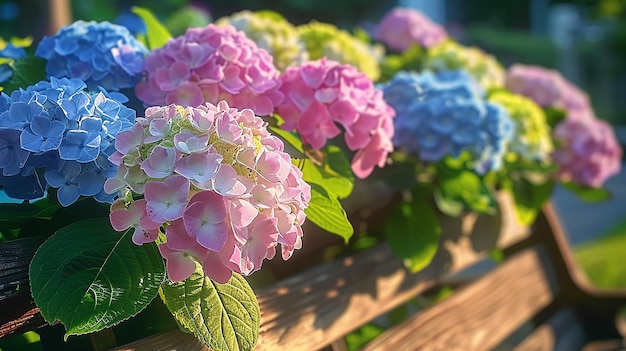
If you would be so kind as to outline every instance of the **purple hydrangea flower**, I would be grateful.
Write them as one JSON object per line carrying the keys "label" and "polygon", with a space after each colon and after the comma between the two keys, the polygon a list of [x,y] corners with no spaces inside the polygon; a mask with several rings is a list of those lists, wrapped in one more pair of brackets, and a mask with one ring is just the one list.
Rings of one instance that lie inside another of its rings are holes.
{"label": "purple hydrangea flower", "polygon": [[58,188],[57,197],[62,206],[69,206],[81,196],[93,196],[99,201],[112,203],[113,197],[103,191],[104,180],[115,175],[118,168],[107,159],[115,151],[114,142],[118,132],[130,129],[135,120],[135,113],[113,97],[121,95],[110,95],[104,91],[88,91],[84,82],[67,78],[57,79],[53,77],[51,81],[43,81],[27,88],[14,91],[10,97],[4,93],[0,94],[0,165],[1,175],[0,184],[7,195],[17,199],[34,199],[42,196],[49,187]]}
{"label": "purple hydrangea flower", "polygon": [[35,55],[47,60],[46,70],[48,77],[62,77],[77,78],[84,81],[92,90],[101,85],[104,89],[115,91],[134,87],[140,77],[139,73],[143,70],[144,58],[148,52],[146,48],[131,35],[127,28],[107,22],[90,22],[78,21],[70,25],[62,28],[53,36],[44,38],[37,48]]}
{"label": "purple hydrangea flower", "polygon": [[498,169],[502,164],[506,146],[512,136],[513,123],[503,108],[485,101],[483,92],[475,81],[465,71],[449,71],[435,74],[428,72],[422,74],[403,72],[397,73],[390,82],[382,86],[385,100],[396,110],[394,144],[416,155],[425,161],[434,162],[441,160],[445,156],[459,157],[462,152],[469,152],[474,162],[476,171],[480,173]]}

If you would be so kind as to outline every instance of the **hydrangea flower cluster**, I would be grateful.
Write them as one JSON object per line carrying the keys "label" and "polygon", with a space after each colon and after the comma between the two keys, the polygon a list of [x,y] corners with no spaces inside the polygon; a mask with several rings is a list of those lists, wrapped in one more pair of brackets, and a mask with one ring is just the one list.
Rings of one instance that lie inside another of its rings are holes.
{"label": "hydrangea flower cluster", "polygon": [[331,24],[323,23],[313,21],[308,24],[297,27],[301,39],[304,43],[308,52],[310,60],[317,60],[324,57],[345,64],[353,65],[360,71],[364,73],[371,79],[375,81],[379,79],[381,73],[380,68],[380,63],[384,55],[384,48],[379,45],[370,45],[356,38],[346,31],[342,30]]}
{"label": "hydrangea flower cluster", "polygon": [[[26,56],[26,52],[23,48],[30,46],[32,42],[32,38],[14,38],[9,42],[5,42],[0,36],[0,83],[3,83],[11,79],[13,71],[10,65],[13,61]],[[3,89],[0,86],[0,91]]]}
{"label": "hydrangea flower cluster", "polygon": [[229,24],[233,26],[238,30],[243,31],[247,37],[253,40],[259,47],[264,49],[273,57],[275,66],[281,71],[284,71],[287,67],[300,65],[308,60],[308,53],[305,49],[304,44],[300,40],[296,28],[278,13],[267,11],[253,12],[248,10],[244,10],[227,17],[223,17],[216,22],[219,25],[225,25]]}
{"label": "hydrangea flower cluster", "polygon": [[509,148],[523,159],[530,161],[537,161],[546,163],[550,161],[550,155],[553,150],[553,145],[551,137],[551,131],[546,119],[545,114],[541,108],[530,99],[520,95],[513,94],[504,90],[499,90],[489,95],[489,101],[505,108],[515,125],[515,131],[512,139]]}
{"label": "hydrangea flower cluster", "polygon": [[441,44],[431,47],[428,51],[424,64],[424,69],[438,71],[462,69],[466,71],[472,75],[484,89],[500,87],[504,86],[505,76],[505,71],[494,56],[490,55],[475,47],[465,47],[451,40],[445,40]]}
{"label": "hydrangea flower cluster", "polygon": [[513,93],[523,95],[531,99],[541,107],[562,107],[563,103],[563,92],[565,88],[562,76],[556,71],[537,66],[518,64],[514,64],[506,71],[505,87]]}
{"label": "hydrangea flower cluster", "polygon": [[373,35],[375,39],[381,41],[390,48],[396,51],[402,52],[417,44],[424,48],[428,48],[439,44],[448,37],[444,28],[430,20],[427,16],[416,10],[407,8],[396,7],[386,14],[375,29]]}
{"label": "hydrangea flower cluster", "polygon": [[570,181],[592,187],[600,187],[610,177],[620,172],[622,149],[615,136],[612,127],[604,121],[594,118],[567,118],[556,127],[553,134],[560,146],[553,154],[554,159],[559,165],[556,177],[564,181]]}
{"label": "hydrangea flower cluster", "polygon": [[37,47],[35,55],[47,60],[46,70],[48,77],[60,77],[76,78],[84,81],[90,89],[95,89],[99,86],[110,91],[117,91],[135,86],[144,68],[144,60],[147,50],[125,27],[107,22],[93,22],[77,21],[72,24],[61,28],[54,36],[44,37]]}
{"label": "hydrangea flower cluster", "polygon": [[278,70],[274,66],[271,56],[264,50],[260,48],[242,32],[229,25],[219,26],[210,24],[204,28],[189,28],[185,35],[171,40],[164,46],[151,52],[146,61],[147,79],[136,85],[136,95],[147,105],[162,105],[175,104],[196,107],[208,102],[215,104],[221,100],[225,100],[235,108],[249,108],[259,115],[269,115],[284,97],[278,90],[280,83]]}
{"label": "hydrangea flower cluster", "polygon": [[[155,241],[164,234],[164,241],[158,248],[166,261],[168,276],[175,281],[184,280],[193,273],[195,266],[192,258],[202,263],[205,275],[220,283],[228,281],[233,271],[247,276],[260,268],[265,258],[272,259],[279,244],[283,259],[288,259],[302,244],[302,225],[305,220],[304,210],[310,199],[310,186],[302,180],[302,173],[291,161],[281,140],[269,133],[263,120],[248,109],[237,110],[222,101],[216,106],[209,103],[196,108],[173,105],[147,108],[145,118],[137,118],[137,123],[128,131],[119,134],[115,144],[116,151],[109,159],[119,167],[116,177],[108,180],[104,189],[110,193],[118,193],[121,200],[113,205],[110,217],[112,227],[119,231],[131,228],[134,232],[132,239],[138,245]],[[144,195],[141,199],[133,201],[133,194]]]}
{"label": "hydrangea flower cluster", "polygon": [[357,151],[352,161],[352,170],[358,178],[365,178],[372,172],[376,165],[383,168],[389,152],[393,151],[392,137],[394,132],[393,125],[394,110],[382,99],[382,91],[375,89],[371,80],[353,66],[340,64],[337,62],[323,59],[308,62],[300,66],[290,68],[281,76],[282,84],[281,89],[285,95],[285,101],[277,107],[277,112],[286,122],[280,127],[287,130],[297,130],[301,136],[302,142],[316,149],[322,148],[328,140],[337,136],[341,133],[337,123],[343,127],[346,144],[350,150]]}
{"label": "hydrangea flower cluster", "polygon": [[53,77],[50,82],[44,80],[28,88],[14,91],[9,98],[4,92],[0,97],[0,183],[8,196],[18,199],[35,199],[43,196],[48,187],[58,188],[57,197],[62,206],[69,206],[81,196],[92,196],[100,202],[112,202],[113,197],[103,191],[105,180],[115,174],[117,167],[107,159],[115,151],[113,143],[118,133],[128,129],[134,124],[135,111],[124,106],[124,96],[118,93],[110,95],[105,91],[94,92],[86,91],[85,83],[77,79],[57,79]]}
{"label": "hydrangea flower cluster", "polygon": [[447,155],[457,158],[465,151],[472,155],[477,173],[482,173],[500,168],[503,162],[503,157],[513,133],[513,123],[503,107],[485,101],[481,90],[469,74],[463,71],[450,71],[438,73],[426,72],[420,74],[400,71],[394,76],[391,81],[382,86],[385,100],[396,110],[394,144],[417,156],[424,161],[437,162]]}
{"label": "hydrangea flower cluster", "polygon": [[593,110],[588,95],[581,90],[565,78],[557,71],[538,66],[518,64],[514,64],[508,69],[505,84],[507,89],[515,93],[529,97],[538,104],[543,107],[551,107],[562,108],[567,112],[568,118],[588,118],[593,115]]}

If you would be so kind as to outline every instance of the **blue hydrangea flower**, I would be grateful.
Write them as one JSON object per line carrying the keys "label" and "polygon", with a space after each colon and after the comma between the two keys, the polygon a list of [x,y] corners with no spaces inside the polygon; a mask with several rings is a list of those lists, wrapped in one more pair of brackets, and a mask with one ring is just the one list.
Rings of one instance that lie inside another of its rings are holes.
{"label": "blue hydrangea flower", "polygon": [[[0,84],[10,80],[13,74],[13,71],[9,64],[12,61],[26,56],[26,51],[22,48],[15,45],[11,43],[7,43],[5,47],[0,50]],[[2,42],[1,37],[0,42]]]}
{"label": "blue hydrangea flower", "polygon": [[394,144],[416,155],[424,161],[435,162],[448,155],[457,158],[464,151],[471,153],[475,166],[475,170],[481,174],[501,167],[506,147],[512,135],[513,123],[504,109],[485,100],[484,92],[473,78],[464,71],[447,71],[439,73],[426,72],[421,74],[405,72],[398,72],[389,83],[379,86],[383,91],[385,101],[396,110]]}
{"label": "blue hydrangea flower", "polygon": [[107,22],[91,22],[77,21],[71,25],[61,28],[56,35],[44,38],[37,48],[35,55],[47,60],[46,69],[48,77],[62,77],[77,78],[84,81],[90,89],[95,89],[100,86],[107,90],[118,91],[125,88],[133,88],[140,78],[140,74],[143,70],[145,56],[149,52],[125,27]]}
{"label": "blue hydrangea flower", "polygon": [[127,100],[121,93],[109,94],[104,90],[88,91],[85,83],[77,79],[53,78],[49,81],[43,81],[27,88],[14,91],[10,97],[4,93],[0,94],[0,171],[0,184],[7,195],[17,199],[33,199],[41,197],[49,187],[58,188],[57,197],[62,206],[69,206],[81,196],[93,196],[100,202],[110,202],[114,199],[102,190],[106,179],[114,176],[118,169],[107,159],[114,151],[114,140],[119,132],[128,129],[134,124],[135,111],[124,106],[116,97]]}

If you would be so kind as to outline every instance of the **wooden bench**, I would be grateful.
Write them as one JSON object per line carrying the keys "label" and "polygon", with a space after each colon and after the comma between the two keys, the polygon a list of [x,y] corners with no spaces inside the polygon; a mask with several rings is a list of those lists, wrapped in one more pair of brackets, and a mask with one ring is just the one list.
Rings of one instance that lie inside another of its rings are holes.
{"label": "wooden bench", "polygon": [[[402,323],[389,329],[365,346],[363,350],[578,350],[586,345],[585,350],[617,350],[622,341],[614,322],[615,312],[626,303],[626,291],[601,291],[590,286],[575,265],[565,237],[552,207],[547,205],[532,231],[515,224],[510,209],[502,211],[502,217],[490,218],[470,215],[458,220],[447,220],[443,230],[446,235],[434,260],[427,268],[417,274],[409,274],[384,243],[371,249],[309,268],[291,277],[256,291],[261,307],[262,316],[258,350],[312,350],[321,349],[346,350],[343,336],[416,297],[440,286],[452,286],[455,292],[449,297],[418,312]],[[0,295],[0,336],[37,328],[45,324],[24,292],[29,292],[22,286],[21,292],[5,298]],[[106,346],[96,345],[94,349],[137,350],[206,350],[193,336],[173,330],[115,347],[115,338]],[[488,270],[471,268],[484,261],[493,247],[502,248],[506,258],[503,263]],[[0,262],[0,288],[6,278],[4,263]],[[500,235],[488,235],[490,228],[502,225]],[[5,314],[9,307],[13,313]]]}

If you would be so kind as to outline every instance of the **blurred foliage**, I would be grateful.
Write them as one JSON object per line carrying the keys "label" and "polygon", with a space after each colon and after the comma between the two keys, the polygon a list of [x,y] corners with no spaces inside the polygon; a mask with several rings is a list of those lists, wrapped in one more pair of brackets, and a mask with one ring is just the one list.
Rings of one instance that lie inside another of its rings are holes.
{"label": "blurred foliage", "polygon": [[583,244],[575,248],[574,252],[579,264],[588,277],[592,284],[600,288],[626,288],[626,268],[623,263],[624,250],[623,249],[626,245],[626,222],[622,222],[615,227],[602,237]]}

